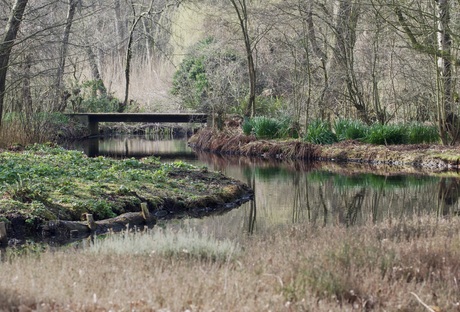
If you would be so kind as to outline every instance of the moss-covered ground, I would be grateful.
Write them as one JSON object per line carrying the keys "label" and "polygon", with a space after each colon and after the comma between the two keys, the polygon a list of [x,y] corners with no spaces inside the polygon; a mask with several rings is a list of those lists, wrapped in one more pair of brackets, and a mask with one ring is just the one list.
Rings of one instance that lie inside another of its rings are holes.
{"label": "moss-covered ground", "polygon": [[198,168],[180,161],[171,163],[162,163],[156,158],[114,160],[102,157],[90,158],[78,151],[70,151],[54,145],[33,145],[21,151],[4,151],[0,153],[0,221],[5,221],[11,235],[27,235],[39,230],[44,223],[51,220],[62,220],[79,221],[87,213],[92,214],[95,220],[100,220],[115,217],[127,212],[139,212],[141,202],[147,203],[149,210],[154,213],[161,210],[165,213],[179,213],[196,208],[215,208],[250,193],[249,189],[246,185],[215,172],[208,172],[206,168]]}

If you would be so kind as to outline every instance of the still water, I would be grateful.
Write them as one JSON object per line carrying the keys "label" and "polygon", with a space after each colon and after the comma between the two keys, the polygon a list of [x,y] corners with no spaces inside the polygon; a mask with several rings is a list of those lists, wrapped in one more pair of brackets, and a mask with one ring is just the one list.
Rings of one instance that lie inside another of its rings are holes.
{"label": "still water", "polygon": [[280,225],[301,222],[311,222],[319,225],[338,224],[349,226],[367,223],[394,222],[422,215],[433,214],[442,217],[450,217],[459,213],[460,180],[456,178],[424,175],[415,173],[409,174],[392,173],[361,167],[349,169],[332,164],[310,164],[303,162],[279,162],[241,157],[220,156],[201,152],[196,153],[187,146],[186,139],[160,140],[143,136],[101,138],[72,144],[71,148],[82,150],[91,156],[100,155],[112,157],[141,157],[154,155],[166,162],[183,160],[198,166],[205,166],[212,170],[220,171],[226,175],[245,182],[255,190],[255,199],[222,215],[210,216],[201,219],[171,220],[173,226],[186,226],[209,232],[218,237],[238,238],[242,235],[262,233]]}

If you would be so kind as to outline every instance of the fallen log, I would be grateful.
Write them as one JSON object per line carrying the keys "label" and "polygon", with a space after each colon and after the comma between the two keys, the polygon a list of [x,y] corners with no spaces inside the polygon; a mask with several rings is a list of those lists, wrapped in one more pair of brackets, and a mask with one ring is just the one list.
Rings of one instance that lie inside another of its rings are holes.
{"label": "fallen log", "polygon": [[[117,232],[130,228],[138,228],[151,227],[156,224],[156,219],[152,217],[145,218],[143,212],[129,212],[116,217],[99,221],[70,221],[58,220],[50,221],[42,226],[42,234],[46,237],[75,238],[79,238],[88,236],[92,234],[103,234],[110,231]],[[92,215],[89,219],[91,220]]]}

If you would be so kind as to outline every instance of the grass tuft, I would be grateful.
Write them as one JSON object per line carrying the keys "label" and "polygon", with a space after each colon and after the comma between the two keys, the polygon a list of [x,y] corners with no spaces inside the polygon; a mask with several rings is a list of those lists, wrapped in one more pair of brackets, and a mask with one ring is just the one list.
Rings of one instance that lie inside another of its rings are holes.
{"label": "grass tuft", "polygon": [[239,253],[239,246],[229,240],[218,240],[211,236],[201,234],[194,230],[176,230],[156,228],[142,232],[135,232],[127,230],[121,234],[111,234],[102,239],[97,239],[85,249],[88,253],[126,255],[132,254],[139,255],[158,255],[169,258],[188,258],[200,260],[225,261],[232,259]]}
{"label": "grass tuft", "polygon": [[351,140],[362,140],[366,137],[368,133],[368,129],[367,125],[362,122],[357,120],[345,119],[340,119],[335,122],[334,126],[334,130],[337,137],[338,141]]}
{"label": "grass tuft", "polygon": [[307,130],[306,137],[305,135],[304,140],[310,143],[317,144],[331,144],[337,142],[337,137],[333,132],[329,123],[325,121],[315,120],[309,124]]}

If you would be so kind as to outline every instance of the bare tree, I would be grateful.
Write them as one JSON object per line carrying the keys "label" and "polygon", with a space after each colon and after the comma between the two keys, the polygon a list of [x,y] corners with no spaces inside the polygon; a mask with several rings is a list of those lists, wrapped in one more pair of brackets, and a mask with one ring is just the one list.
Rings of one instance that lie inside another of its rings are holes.
{"label": "bare tree", "polygon": [[3,115],[3,107],[5,94],[6,84],[6,77],[9,65],[10,54],[17,36],[21,23],[25,9],[28,3],[28,0],[16,0],[16,1],[12,9],[11,14],[6,27],[4,36],[0,44],[0,127],[2,123],[1,123]]}
{"label": "bare tree", "polygon": [[[453,105],[452,88],[452,81],[453,65],[460,64],[460,61],[454,56],[451,37],[450,9],[451,3],[449,0],[435,0],[435,12],[421,11],[425,8],[416,8],[419,13],[430,17],[431,21],[427,21],[432,25],[426,25],[424,20],[414,18],[411,14],[404,12],[412,9],[393,3],[393,10],[396,16],[401,30],[407,37],[411,46],[415,51],[435,57],[437,61],[436,82],[437,80],[437,117],[439,132],[442,140],[444,144],[452,144],[458,139],[459,131],[459,119],[455,112]],[[436,34],[436,43],[427,42],[422,37],[428,35],[426,30],[430,31]],[[420,29],[424,29],[421,33]]]}
{"label": "bare tree", "polygon": [[250,36],[249,27],[249,18],[247,4],[247,0],[230,0],[230,1],[234,8],[237,15],[244,41],[246,54],[249,77],[250,90],[248,102],[245,112],[246,117],[251,117],[255,115],[256,87],[256,71],[254,62],[253,49],[253,44],[252,40]]}

